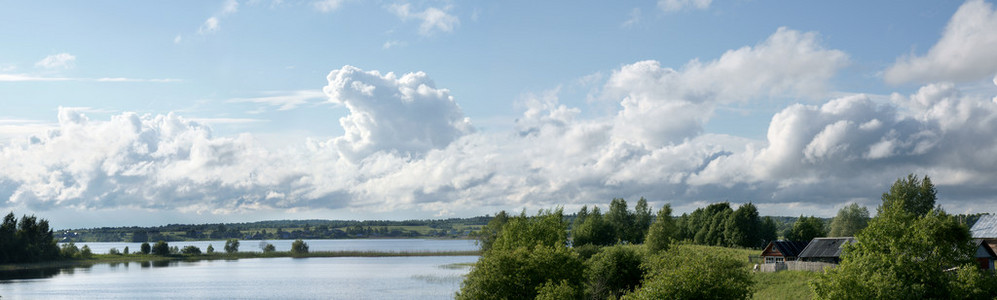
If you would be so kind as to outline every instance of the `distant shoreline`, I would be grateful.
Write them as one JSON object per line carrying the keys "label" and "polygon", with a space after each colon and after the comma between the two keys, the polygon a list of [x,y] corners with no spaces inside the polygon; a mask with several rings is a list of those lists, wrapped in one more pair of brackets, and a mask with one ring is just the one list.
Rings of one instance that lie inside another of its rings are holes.
{"label": "distant shoreline", "polygon": [[279,258],[283,257],[304,258],[339,257],[407,257],[430,256],[478,256],[482,253],[477,250],[471,251],[317,251],[301,254],[293,254],[289,251],[278,251],[266,253],[254,252],[221,253],[186,255],[164,256],[141,254],[118,255],[112,254],[95,254],[93,258],[87,259],[71,259],[28,263],[0,264],[0,272],[5,272],[74,267],[84,267],[99,264],[134,263],[174,261],[185,261],[189,262],[205,260],[232,260],[256,258]]}

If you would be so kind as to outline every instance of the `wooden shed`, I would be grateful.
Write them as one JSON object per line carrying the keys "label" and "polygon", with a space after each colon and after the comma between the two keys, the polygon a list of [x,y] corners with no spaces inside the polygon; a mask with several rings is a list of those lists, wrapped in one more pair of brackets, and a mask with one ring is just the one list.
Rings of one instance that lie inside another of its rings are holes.
{"label": "wooden shed", "polygon": [[840,262],[840,259],[842,248],[846,243],[854,243],[856,240],[852,237],[834,237],[832,238],[816,238],[812,240],[800,254],[800,260],[804,261],[833,263],[836,264]]}

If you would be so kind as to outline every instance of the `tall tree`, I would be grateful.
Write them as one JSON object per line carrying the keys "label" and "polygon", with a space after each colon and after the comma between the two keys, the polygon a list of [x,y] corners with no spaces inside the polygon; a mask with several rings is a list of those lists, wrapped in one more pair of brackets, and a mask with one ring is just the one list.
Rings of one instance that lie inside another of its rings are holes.
{"label": "tall tree", "polygon": [[541,210],[536,216],[530,217],[526,216],[525,211],[516,217],[510,218],[507,223],[503,226],[497,237],[492,245],[490,250],[512,250],[521,247],[532,248],[540,245],[544,245],[552,247],[567,245],[567,225],[563,218],[563,210],[559,208],[554,210]]}
{"label": "tall tree", "polygon": [[478,243],[483,253],[490,250],[502,229],[508,221],[509,217],[507,213],[503,210],[498,213],[479,231],[478,238]]}
{"label": "tall tree", "polygon": [[[878,215],[869,222],[869,226],[856,234],[857,242],[844,248],[841,265],[820,275],[810,283],[818,299],[902,299],[991,298],[997,290],[993,279],[980,276],[972,262],[974,250],[968,228],[940,209],[920,213],[929,201],[925,198],[917,200],[918,195],[934,194],[923,189],[925,185],[911,184],[912,175],[906,180],[898,180],[890,189],[890,197],[884,196]],[[921,204],[912,206],[908,199],[913,199]],[[958,268],[957,272],[946,272],[953,268]]]}
{"label": "tall tree", "polygon": [[605,218],[598,207],[594,207],[589,214],[588,214],[583,223],[573,230],[574,239],[572,243],[575,247],[589,244],[601,246],[605,246],[615,244],[617,240],[614,229],[610,223],[605,220]]}
{"label": "tall tree", "polygon": [[767,216],[763,218],[762,224],[760,230],[760,236],[764,244],[778,239],[778,226],[773,218]]}
{"label": "tall tree", "polygon": [[643,244],[652,221],[652,212],[648,205],[647,200],[643,197],[641,197],[635,206],[633,222],[633,226],[628,239],[630,241],[634,244]]}
{"label": "tall tree", "polygon": [[859,231],[865,228],[868,224],[870,218],[868,209],[853,202],[852,204],[844,207],[840,210],[835,218],[831,221],[829,236],[832,237],[848,237],[853,236]]}
{"label": "tall tree", "polygon": [[646,239],[645,244],[649,252],[654,253],[668,249],[672,241],[675,240],[678,234],[678,228],[671,216],[672,209],[669,204],[666,203],[658,212],[655,220],[649,229]]}
{"label": "tall tree", "polygon": [[762,238],[760,237],[761,221],[756,207],[751,203],[747,203],[742,205],[729,216],[724,232],[724,236],[727,246],[750,247],[759,247],[762,242]]}
{"label": "tall tree", "polygon": [[611,202],[609,210],[605,216],[608,223],[612,226],[618,241],[628,241],[629,234],[632,230],[633,226],[633,214],[628,209],[626,201],[621,198],[614,198]]}
{"label": "tall tree", "polygon": [[888,192],[882,195],[882,199],[883,203],[879,210],[886,206],[899,205],[905,210],[917,216],[925,215],[934,208],[937,195],[937,191],[928,176],[925,176],[920,180],[916,174],[910,174],[905,178],[900,178],[893,184]]}
{"label": "tall tree", "polygon": [[817,237],[823,237],[827,235],[827,233],[824,228],[824,222],[815,216],[805,217],[801,215],[785,235],[785,239],[793,241],[809,241]]}

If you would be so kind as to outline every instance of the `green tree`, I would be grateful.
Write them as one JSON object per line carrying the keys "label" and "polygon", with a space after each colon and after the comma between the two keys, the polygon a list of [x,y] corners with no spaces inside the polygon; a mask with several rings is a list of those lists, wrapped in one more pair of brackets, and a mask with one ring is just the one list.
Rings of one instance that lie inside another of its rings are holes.
{"label": "green tree", "polygon": [[614,228],[605,219],[598,207],[593,207],[592,211],[588,214],[583,223],[572,231],[573,238],[572,245],[576,247],[587,245],[592,245],[603,246],[615,244],[617,240],[615,236]]}
{"label": "green tree", "polygon": [[507,213],[503,210],[498,213],[479,231],[478,238],[478,243],[482,252],[486,252],[491,249],[494,243],[502,229],[508,221],[509,217]]}
{"label": "green tree", "polygon": [[827,234],[824,228],[824,224],[822,220],[814,216],[806,217],[801,215],[789,230],[784,235],[787,240],[796,241],[809,241],[817,237],[825,237]]}
{"label": "green tree", "polygon": [[4,217],[2,225],[0,225],[0,263],[4,263],[13,262],[17,260],[16,253],[18,244],[16,240],[17,224],[17,220],[13,212],[11,212]]}
{"label": "green tree", "polygon": [[270,243],[265,243],[265,244],[262,249],[263,253],[272,253],[276,251],[276,249],[274,245]]}
{"label": "green tree", "polygon": [[225,244],[224,249],[226,253],[235,253],[239,251],[239,240],[237,239],[228,239]]}
{"label": "green tree", "polygon": [[586,293],[592,299],[615,299],[639,286],[645,272],[641,266],[644,262],[644,255],[641,247],[634,245],[617,245],[604,248],[601,252],[591,257],[586,263]]}
{"label": "green tree", "polygon": [[760,230],[760,236],[764,244],[778,239],[778,226],[773,218],[767,216],[763,218]]}
{"label": "green tree", "polygon": [[589,214],[588,207],[587,205],[584,205],[576,215],[571,226],[572,235],[574,234],[574,230],[580,227],[581,225],[586,219]]}
{"label": "green tree", "polygon": [[209,244],[207,248],[206,249],[206,253],[209,254],[213,254],[215,252],[215,248],[214,250],[213,245]]}
{"label": "green tree", "polygon": [[841,208],[836,217],[832,220],[828,236],[833,237],[848,237],[853,236],[858,232],[867,226],[870,218],[868,209],[855,203]]}
{"label": "green tree", "polygon": [[634,218],[632,231],[631,231],[629,240],[634,244],[643,244],[652,221],[652,212],[648,205],[647,200],[643,197],[641,197],[636,204],[633,216]]}
{"label": "green tree", "polygon": [[672,211],[670,205],[666,203],[658,212],[655,220],[648,231],[645,245],[650,253],[656,253],[660,251],[667,250],[672,242],[676,237],[678,233],[678,229],[671,215]]}
{"label": "green tree", "polygon": [[143,242],[140,247],[140,250],[142,254],[150,254],[151,252],[151,245],[147,242]]}
{"label": "green tree", "polygon": [[900,178],[893,184],[888,192],[882,195],[883,206],[888,206],[899,205],[905,210],[916,216],[924,215],[934,208],[937,196],[937,192],[929,177],[925,176],[920,180],[916,174],[910,174],[905,178]]}
{"label": "green tree", "polygon": [[80,250],[80,257],[84,259],[88,259],[92,258],[93,254],[91,249],[88,245],[84,245]]}
{"label": "green tree", "polygon": [[126,255],[130,254],[130,251],[128,246],[125,246],[123,252],[124,255]]}
{"label": "green tree", "polygon": [[633,242],[628,240],[630,234],[633,230],[634,216],[632,212],[628,211],[628,207],[625,200],[621,198],[615,198],[611,201],[609,211],[605,214],[605,219],[613,229],[614,233],[615,241],[624,242]]}
{"label": "green tree", "polygon": [[821,274],[810,284],[818,299],[856,299],[860,298],[887,299],[924,299],[963,298],[985,291],[993,291],[993,286],[976,286],[993,284],[984,280],[976,280],[965,271],[947,272],[953,268],[975,268],[972,259],[975,250],[967,227],[940,209],[931,210],[922,214],[919,209],[909,203],[923,200],[924,185],[910,184],[910,180],[917,177],[908,176],[908,180],[899,180],[890,188],[890,197],[884,197],[877,216],[870,221],[868,226],[855,235],[857,242],[844,248],[840,265]]}
{"label": "green tree", "polygon": [[725,245],[729,246],[746,247],[760,247],[763,241],[760,234],[762,221],[755,206],[751,203],[747,203],[742,205],[729,216],[724,231]]}
{"label": "green tree", "polygon": [[563,219],[563,210],[559,208],[555,210],[541,210],[536,216],[530,217],[526,216],[525,211],[516,217],[509,218],[508,222],[503,226],[490,250],[500,249],[501,250],[513,250],[522,247],[532,248],[541,245],[552,247],[565,247],[567,244],[567,225]]}
{"label": "green tree", "polygon": [[166,256],[170,255],[170,248],[167,242],[160,240],[153,245],[151,250],[154,255]]}
{"label": "green tree", "polygon": [[[520,247],[510,250],[494,248],[481,257],[461,284],[461,288],[455,299],[534,299],[543,289],[545,297],[551,296],[551,289],[556,291],[565,290],[580,291],[583,283],[584,264],[577,254],[563,245],[551,246],[542,244],[532,248]],[[566,287],[545,287],[548,282],[558,282]]]}
{"label": "green tree", "polygon": [[113,248],[113,247],[108,250],[108,254],[115,255],[121,255],[121,253],[117,248]]}
{"label": "green tree", "polygon": [[651,256],[647,265],[648,272],[638,290],[627,294],[621,299],[746,299],[751,297],[753,282],[751,275],[744,263],[733,258],[719,255],[715,253],[686,245],[679,245],[657,255]]}
{"label": "green tree", "polygon": [[61,257],[69,259],[79,258],[80,253],[80,249],[76,246],[74,242],[70,241],[69,243],[65,243],[61,246],[60,251]]}
{"label": "green tree", "polygon": [[194,255],[201,254],[201,250],[197,247],[192,245],[188,245],[181,249],[181,253],[187,255]]}
{"label": "green tree", "polygon": [[292,243],[291,247],[291,251],[292,255],[297,256],[301,256],[307,254],[309,251],[309,246],[303,240],[299,239],[297,239]]}
{"label": "green tree", "polygon": [[533,299],[538,300],[562,300],[583,299],[582,295],[578,289],[574,287],[566,280],[562,280],[556,284],[555,284],[553,280],[548,280],[542,287],[538,289],[537,296]]}

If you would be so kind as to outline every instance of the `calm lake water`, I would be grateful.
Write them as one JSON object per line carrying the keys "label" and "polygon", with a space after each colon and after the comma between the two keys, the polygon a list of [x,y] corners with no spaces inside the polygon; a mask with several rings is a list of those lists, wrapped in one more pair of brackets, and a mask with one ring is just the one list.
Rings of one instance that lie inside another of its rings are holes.
{"label": "calm lake water", "polygon": [[[421,239],[336,239],[332,240],[303,240],[308,244],[311,251],[393,251],[397,252],[432,251],[473,251],[479,249],[474,240],[443,240]],[[277,251],[289,251],[294,240],[240,240],[239,252],[262,252],[261,243],[269,243],[274,245]],[[139,251],[141,243],[109,242],[101,242],[99,243],[75,243],[79,248],[87,244],[93,253],[106,254],[112,247],[122,252],[127,245],[132,252]],[[185,242],[181,241],[169,242],[169,246],[177,246],[181,249],[189,244],[200,248],[204,253],[209,244],[218,252],[224,251],[225,240],[218,241],[193,241]]]}
{"label": "calm lake water", "polygon": [[[99,264],[89,267],[68,268],[0,275],[0,295],[5,299],[136,299],[142,298],[207,299],[450,299],[459,288],[462,278],[470,271],[469,267],[453,265],[477,262],[478,256],[444,256],[440,257],[350,257],[328,258],[275,258],[184,262]],[[322,248],[332,250],[423,251],[465,250],[467,248],[452,248],[455,240],[324,240],[308,242],[312,249],[319,250],[314,245],[341,241],[353,248]],[[387,249],[383,245],[399,245],[400,249]],[[270,241],[281,249],[277,241]]]}

